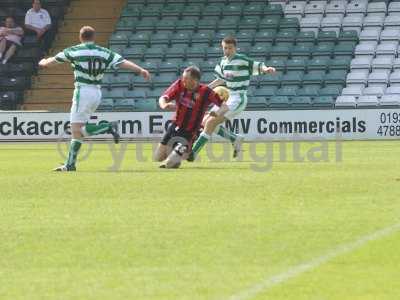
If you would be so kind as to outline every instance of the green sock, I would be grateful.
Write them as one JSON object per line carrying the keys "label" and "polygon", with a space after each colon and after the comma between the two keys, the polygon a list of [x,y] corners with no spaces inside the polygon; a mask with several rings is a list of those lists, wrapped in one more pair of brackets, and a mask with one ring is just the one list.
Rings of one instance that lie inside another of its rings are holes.
{"label": "green sock", "polygon": [[65,164],[67,166],[75,166],[78,153],[81,147],[82,143],[82,141],[81,140],[73,139],[72,138],[69,150],[69,154],[67,160]]}
{"label": "green sock", "polygon": [[225,127],[221,126],[220,126],[217,132],[218,135],[226,139],[229,139],[233,144],[236,141],[237,137],[237,135],[236,134],[232,132],[227,130]]}
{"label": "green sock", "polygon": [[197,155],[208,141],[210,138],[210,136],[203,132],[200,135],[193,145],[192,150],[194,156],[196,157]]}
{"label": "green sock", "polygon": [[84,136],[90,136],[97,135],[105,133],[109,131],[111,127],[111,123],[107,123],[103,122],[99,124],[91,124],[87,123],[82,129],[82,132]]}

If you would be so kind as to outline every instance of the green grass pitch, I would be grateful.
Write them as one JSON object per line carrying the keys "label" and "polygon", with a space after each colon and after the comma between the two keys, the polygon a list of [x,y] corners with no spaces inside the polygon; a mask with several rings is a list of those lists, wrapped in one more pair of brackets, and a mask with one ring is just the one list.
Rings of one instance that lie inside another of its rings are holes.
{"label": "green grass pitch", "polygon": [[[328,162],[296,161],[291,155],[292,145],[287,143],[287,160],[282,160],[277,151],[269,172],[257,172],[247,150],[242,162],[212,162],[204,157],[201,162],[185,163],[180,170],[159,170],[155,162],[138,162],[135,156],[136,144],[129,144],[119,171],[111,173],[112,157],[107,145],[94,145],[89,158],[81,162],[76,173],[58,174],[49,171],[62,160],[54,144],[38,144],[0,145],[0,299],[231,299],[235,295],[242,295],[236,299],[337,300],[400,299],[400,231],[394,231],[317,265],[313,268],[252,294],[245,294],[249,289],[279,274],[288,274],[297,266],[314,260],[342,245],[348,245],[362,237],[400,222],[400,142],[342,142],[342,162],[335,162],[334,143],[329,144]],[[314,144],[302,143],[300,150],[303,156]],[[151,147],[145,144],[144,154],[150,157]]]}

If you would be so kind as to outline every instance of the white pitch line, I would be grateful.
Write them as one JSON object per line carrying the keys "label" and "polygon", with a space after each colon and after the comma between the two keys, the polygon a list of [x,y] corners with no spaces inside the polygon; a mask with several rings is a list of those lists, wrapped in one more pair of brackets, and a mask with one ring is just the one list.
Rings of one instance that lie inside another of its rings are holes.
{"label": "white pitch line", "polygon": [[265,279],[229,298],[231,300],[243,300],[250,299],[263,292],[290,279],[316,268],[325,263],[343,254],[346,254],[359,248],[371,241],[377,240],[394,233],[400,230],[400,223],[396,224],[374,232],[364,236],[352,242],[338,246],[327,253],[311,260],[292,267],[286,271]]}

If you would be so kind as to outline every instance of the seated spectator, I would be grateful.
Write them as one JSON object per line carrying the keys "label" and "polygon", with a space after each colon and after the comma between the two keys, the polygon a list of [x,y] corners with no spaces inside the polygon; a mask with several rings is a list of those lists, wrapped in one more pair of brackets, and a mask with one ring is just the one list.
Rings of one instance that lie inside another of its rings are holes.
{"label": "seated spectator", "polygon": [[40,0],[33,0],[32,4],[32,8],[27,11],[25,18],[25,26],[27,33],[32,33],[36,34],[37,38],[42,44],[43,50],[47,51],[50,47],[52,37],[51,36],[51,31],[52,23],[51,18],[47,10],[42,8]]}
{"label": "seated spectator", "polygon": [[0,27],[0,60],[3,59],[1,64],[6,64],[16,51],[18,47],[22,46],[21,42],[22,36],[23,38],[24,33],[23,29],[17,25],[14,18],[10,16],[6,18],[5,23],[5,27]]}

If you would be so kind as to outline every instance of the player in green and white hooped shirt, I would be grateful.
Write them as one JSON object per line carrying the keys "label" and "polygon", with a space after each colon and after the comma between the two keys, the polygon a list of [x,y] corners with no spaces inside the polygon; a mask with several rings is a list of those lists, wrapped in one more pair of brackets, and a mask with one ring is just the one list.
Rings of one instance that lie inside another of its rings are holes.
{"label": "player in green and white hooped shirt", "polygon": [[219,64],[216,65],[214,73],[217,79],[208,85],[212,88],[221,85],[226,85],[230,92],[230,96],[226,103],[230,110],[223,116],[214,115],[215,107],[212,108],[210,114],[204,118],[204,129],[193,145],[192,152],[188,160],[193,161],[196,156],[208,141],[213,133],[217,133],[220,136],[230,141],[234,146],[234,157],[236,157],[241,148],[242,137],[234,133],[227,130],[221,123],[228,119],[232,119],[245,109],[247,102],[247,90],[250,83],[250,79],[252,75],[259,75],[267,73],[275,73],[275,68],[265,66],[264,62],[258,62],[253,60],[245,55],[237,53],[236,48],[237,42],[234,37],[227,37],[222,40],[222,48],[224,55]]}
{"label": "player in green and white hooped shirt", "polygon": [[146,80],[150,80],[150,75],[148,71],[129,61],[124,59],[118,54],[95,44],[95,31],[92,27],[86,26],[80,30],[80,38],[81,44],[68,48],[51,58],[41,60],[38,65],[43,68],[56,65],[59,63],[69,62],[74,70],[75,82],[75,88],[70,118],[72,138],[70,146],[68,158],[64,165],[53,170],[56,171],[75,171],[77,156],[82,144],[83,137],[107,133],[113,134],[115,143],[119,142],[118,122],[107,123],[109,122],[101,123],[97,125],[88,123],[91,114],[94,113],[101,101],[101,82],[105,72],[109,68],[121,68],[130,70],[141,74]]}

